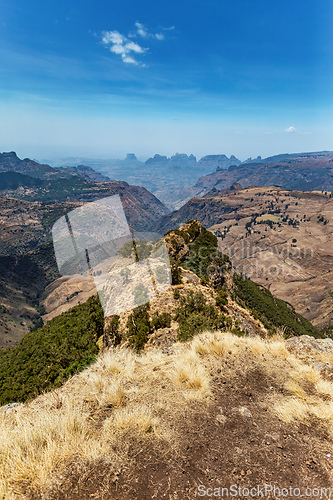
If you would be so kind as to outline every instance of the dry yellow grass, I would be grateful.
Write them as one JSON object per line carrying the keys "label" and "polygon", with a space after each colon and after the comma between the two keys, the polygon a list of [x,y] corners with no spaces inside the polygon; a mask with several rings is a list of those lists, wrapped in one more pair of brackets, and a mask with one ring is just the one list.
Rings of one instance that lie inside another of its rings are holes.
{"label": "dry yellow grass", "polygon": [[102,354],[94,365],[72,378],[62,387],[8,411],[0,410],[0,498],[7,499],[22,498],[22,492],[28,488],[40,488],[54,478],[71,462],[107,460],[114,469],[126,461],[126,451],[132,439],[138,437],[170,448],[177,447],[177,435],[171,423],[181,418],[186,408],[190,411],[191,405],[196,404],[208,408],[213,394],[211,371],[217,369],[225,359],[232,362],[223,372],[224,377],[249,376],[257,370],[262,375],[264,388],[267,380],[273,380],[276,387],[280,387],[283,392],[267,390],[264,405],[283,421],[287,423],[297,420],[305,422],[312,417],[320,418],[332,433],[333,425],[333,385],[322,378],[319,372],[298,359],[287,350],[283,340],[252,337],[239,337],[227,332],[205,332],[186,344],[174,344],[174,354],[167,356],[160,351],[152,349],[140,356],[127,349],[120,349]]}
{"label": "dry yellow grass", "polygon": [[[239,338],[229,333],[223,335],[210,333],[199,336],[193,340],[192,347],[201,357],[208,356],[224,356],[227,352],[229,356],[236,356],[236,365],[231,370],[242,372],[246,376],[249,371],[250,360],[254,363],[253,370],[254,366],[262,372],[262,376],[274,381],[275,386],[279,387],[285,394],[279,395],[275,392],[267,397],[269,409],[287,424],[293,421],[303,422],[312,417],[317,417],[328,426],[329,433],[333,436],[333,384],[327,380],[324,380],[318,370],[299,359],[289,352],[284,341],[278,335],[271,339],[263,339],[256,337],[249,337]],[[324,356],[321,352],[321,359],[325,360]],[[228,377],[233,376],[229,370]]]}

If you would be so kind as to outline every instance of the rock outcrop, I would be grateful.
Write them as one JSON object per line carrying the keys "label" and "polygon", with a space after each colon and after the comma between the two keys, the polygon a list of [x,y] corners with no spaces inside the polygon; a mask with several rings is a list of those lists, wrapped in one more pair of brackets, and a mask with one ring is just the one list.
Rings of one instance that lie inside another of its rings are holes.
{"label": "rock outcrop", "polygon": [[199,160],[198,165],[202,166],[207,169],[214,171],[224,170],[233,165],[237,165],[241,164],[241,161],[237,159],[234,155],[231,155],[229,159],[224,153],[219,155],[209,155],[205,156]]}
{"label": "rock outcrop", "polygon": [[328,338],[318,339],[308,335],[303,335],[299,337],[293,337],[286,340],[287,345],[289,350],[294,353],[304,361],[309,363],[320,372],[321,376],[333,382],[333,339]]}
{"label": "rock outcrop", "polygon": [[11,171],[29,175],[33,177],[44,178],[48,177],[54,170],[51,166],[39,163],[28,158],[22,160],[18,158],[15,152],[5,152],[0,154],[0,172],[6,172]]}

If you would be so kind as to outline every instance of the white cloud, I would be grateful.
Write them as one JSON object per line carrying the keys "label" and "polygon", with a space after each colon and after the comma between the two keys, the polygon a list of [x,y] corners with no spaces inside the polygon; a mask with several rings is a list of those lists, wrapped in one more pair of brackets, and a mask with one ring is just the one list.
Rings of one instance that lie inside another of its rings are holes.
{"label": "white cloud", "polygon": [[292,133],[297,133],[299,135],[310,135],[313,133],[311,132],[306,132],[297,130],[295,127],[291,126],[289,128],[285,129],[285,132]]}
{"label": "white cloud", "polygon": [[109,47],[110,51],[115,54],[121,55],[123,62],[125,63],[144,66],[144,65],[137,61],[132,55],[132,53],[138,54],[142,54],[146,52],[149,48],[141,47],[139,44],[129,40],[127,37],[121,34],[117,31],[106,31],[102,33],[102,41],[105,46]]}
{"label": "white cloud", "polygon": [[126,54],[122,54],[122,59],[125,63],[136,64],[134,65],[139,65],[138,61],[136,61],[133,57],[125,55]]}
{"label": "white cloud", "polygon": [[102,33],[103,35],[102,40],[104,44],[111,44],[109,43],[118,44],[122,44],[124,41],[124,37],[117,31],[107,31]]}
{"label": "white cloud", "polygon": [[157,33],[150,33],[143,23],[137,22],[135,24],[136,31],[130,33],[126,36],[115,30],[102,32],[102,43],[113,53],[121,56],[124,63],[133,64],[138,66],[145,67],[145,64],[143,64],[134,57],[134,55],[147,53],[149,47],[143,47],[138,43],[130,39],[140,37],[147,39],[154,39],[160,41],[165,40],[165,35],[162,31],[169,31],[174,29],[174,26],[167,28],[161,28],[161,31]]}
{"label": "white cloud", "polygon": [[[147,29],[142,23],[138,22],[135,23],[136,29],[137,27],[136,33],[135,33],[130,36],[140,36],[144,38],[153,38],[158,40],[161,41],[165,39],[165,35],[161,32],[157,33],[150,33]],[[169,31],[174,29],[174,26],[173,26],[169,28],[162,28],[162,31]]]}
{"label": "white cloud", "polygon": [[126,51],[125,47],[123,45],[115,44],[117,45],[113,45],[110,49],[110,51],[116,54],[124,54]]}
{"label": "white cloud", "polygon": [[128,42],[130,43],[126,43],[125,48],[126,50],[131,51],[138,53],[144,53],[144,52],[149,49],[143,48],[136,43],[132,42]]}

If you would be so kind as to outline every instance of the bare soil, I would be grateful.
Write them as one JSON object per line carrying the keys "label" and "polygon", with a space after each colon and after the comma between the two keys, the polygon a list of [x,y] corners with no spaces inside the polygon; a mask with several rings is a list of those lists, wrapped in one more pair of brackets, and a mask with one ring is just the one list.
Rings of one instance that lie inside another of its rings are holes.
{"label": "bare soil", "polygon": [[[214,398],[209,407],[201,403],[192,403],[184,409],[184,416],[171,424],[179,436],[178,447],[174,449],[164,442],[156,442],[155,438],[134,439],[126,450],[127,460],[119,470],[114,464],[103,461],[91,463],[72,463],[68,468],[66,474],[58,478],[48,490],[28,495],[26,498],[50,500],[102,499],[123,500],[136,500],[167,499],[180,500],[201,498],[198,494],[198,486],[203,485],[207,488],[228,488],[232,485],[243,488],[250,488],[267,484],[282,488],[300,488],[303,494],[306,488],[328,488],[333,486],[332,467],[332,457],[328,457],[332,449],[332,444],[326,431],[319,421],[313,420],[306,424],[284,424],[266,408],[266,402],[271,391],[283,391],[256,367],[245,379],[238,375],[233,381],[225,377],[223,366],[210,374],[212,383]],[[233,360],[226,363],[226,369],[232,369]],[[124,453],[123,445],[119,442],[119,452]],[[265,498],[278,498],[269,493]]]}

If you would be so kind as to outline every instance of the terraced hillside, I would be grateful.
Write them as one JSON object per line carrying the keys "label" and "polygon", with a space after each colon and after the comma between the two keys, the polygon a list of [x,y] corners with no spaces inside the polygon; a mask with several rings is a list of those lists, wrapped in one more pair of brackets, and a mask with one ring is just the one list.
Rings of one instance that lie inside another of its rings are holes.
{"label": "terraced hillside", "polygon": [[320,328],[332,324],[333,318],[333,302],[332,297],[333,281],[332,266],[333,200],[329,191],[314,191],[310,192],[288,191],[277,187],[240,189],[236,185],[233,190],[215,191],[202,198],[193,198],[178,211],[163,217],[158,224],[163,232],[190,219],[198,219],[218,237],[219,248],[230,256],[236,268],[256,282],[265,286],[276,296],[291,303],[297,311]]}

